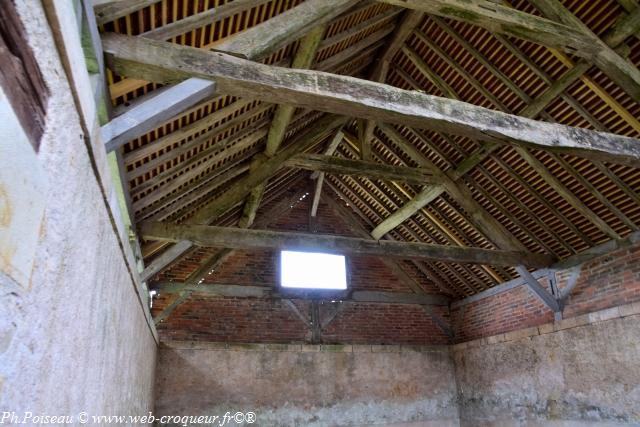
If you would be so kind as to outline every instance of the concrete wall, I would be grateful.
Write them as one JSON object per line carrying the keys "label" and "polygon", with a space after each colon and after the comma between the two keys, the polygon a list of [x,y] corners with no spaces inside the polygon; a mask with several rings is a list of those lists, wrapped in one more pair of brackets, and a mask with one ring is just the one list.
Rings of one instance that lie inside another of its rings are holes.
{"label": "concrete wall", "polygon": [[[140,297],[140,285],[134,265],[127,261],[131,254],[119,236],[116,213],[112,209],[106,195],[112,194],[104,150],[97,138],[97,120],[95,114],[79,115],[69,82],[50,29],[51,13],[72,23],[61,27],[76,45],[65,45],[65,55],[74,55],[78,63],[83,63],[82,51],[74,50],[80,46],[76,17],[67,9],[73,2],[55,2],[48,17],[39,1],[15,2],[36,58],[51,94],[48,101],[45,132],[38,152],[27,152],[17,139],[2,139],[3,162],[23,162],[25,174],[0,183],[11,190],[2,193],[2,226],[7,230],[17,224],[13,219],[26,214],[21,201],[20,185],[30,188],[29,198],[40,197],[42,210],[36,220],[24,226],[27,231],[37,230],[29,259],[32,263],[27,275],[15,274],[15,259],[10,256],[13,249],[3,240],[0,267],[0,411],[14,411],[20,418],[26,411],[41,415],[116,415],[143,414],[153,408],[153,381],[155,369],[156,343],[144,301]],[[76,73],[88,80],[86,69],[76,68]],[[93,92],[83,92],[91,102]],[[31,185],[33,177],[37,177],[38,186]],[[7,152],[13,153],[14,157],[3,156]],[[88,425],[102,425],[99,421]]]}
{"label": "concrete wall", "polygon": [[455,363],[459,395],[461,426],[560,426],[564,427],[593,426],[640,425],[640,303],[634,303],[549,324],[481,339],[453,346],[452,352]]}
{"label": "concrete wall", "polygon": [[160,349],[157,379],[156,415],[218,415],[222,417],[226,412],[251,411],[256,414],[256,426],[328,426],[361,425],[430,426],[438,427],[457,426],[456,386],[448,347],[354,346],[331,346],[263,344],[243,345],[175,342]]}

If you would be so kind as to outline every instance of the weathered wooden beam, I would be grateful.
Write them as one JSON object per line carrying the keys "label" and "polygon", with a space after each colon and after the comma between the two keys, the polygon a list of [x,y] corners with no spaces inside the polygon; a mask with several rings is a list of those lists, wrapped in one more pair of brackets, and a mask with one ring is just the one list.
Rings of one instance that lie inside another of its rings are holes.
{"label": "weathered wooden beam", "polygon": [[253,59],[267,56],[281,48],[299,39],[308,32],[310,28],[321,26],[327,23],[356,4],[359,0],[337,0],[330,2],[323,0],[309,0],[243,32],[224,40],[221,44],[214,49]]}
{"label": "weathered wooden beam", "polygon": [[391,257],[403,259],[420,258],[451,262],[496,265],[525,265],[531,267],[542,267],[550,264],[554,259],[547,255],[513,251],[491,250],[475,248],[425,244],[426,243],[383,241],[327,235],[255,230],[199,225],[178,225],[155,222],[143,222],[140,227],[143,238],[175,242],[190,241],[200,246],[224,247],[238,249],[275,249],[320,250],[327,252],[337,252]]}
{"label": "weathered wooden beam", "polygon": [[380,0],[380,1],[442,17],[464,22],[484,28],[491,32],[505,35],[564,50],[569,50],[580,56],[593,57],[597,52],[598,47],[593,45],[592,39],[582,32],[570,26],[524,12],[486,0]]}
{"label": "weathered wooden beam", "polygon": [[[412,260],[412,264],[422,272],[439,287],[441,291],[448,294],[453,293],[459,296],[465,294],[456,288],[452,288],[435,271],[447,270],[453,273],[454,270],[452,265],[444,263],[439,263],[440,267],[436,266],[436,263],[430,262],[428,263],[430,267],[429,272],[425,272],[425,268],[420,261]],[[375,227],[374,222],[354,203],[349,203],[349,211],[352,215],[356,215],[372,229]],[[349,194],[345,193],[332,182],[328,181],[327,185],[338,197],[344,200],[350,200]],[[353,230],[363,230],[361,223],[348,215],[342,215]],[[346,209],[336,202],[332,204],[331,199],[327,198],[328,202],[330,206],[335,206],[337,212],[344,212]],[[357,194],[352,192],[351,194],[355,196],[356,203],[358,202],[368,207],[368,203]],[[364,230],[364,233],[359,236],[371,238],[369,230]],[[375,214],[380,218],[380,214]],[[416,234],[416,239],[420,238]],[[393,239],[391,236],[389,236],[392,241]],[[468,266],[462,266],[463,268]]]}
{"label": "weathered wooden beam", "polygon": [[156,40],[168,40],[172,38],[217,22],[234,15],[266,3],[271,0],[236,0],[224,4],[184,18],[162,26],[153,29],[141,34],[141,36]]}
{"label": "weathered wooden beam", "polygon": [[389,24],[384,27],[336,54],[318,63],[315,69],[322,71],[328,71],[335,68],[340,64],[348,60],[356,54],[365,50],[371,46],[377,45],[382,39],[392,32],[395,27],[394,24]]}
{"label": "weathered wooden beam", "polygon": [[[278,16],[224,40],[216,46],[217,50],[228,51],[248,59],[257,60],[294,41],[301,35],[307,32],[309,23],[319,24],[332,19],[356,3],[352,0],[340,0],[335,8],[329,8],[325,3],[323,7],[318,7],[318,0],[314,0],[294,8]],[[131,110],[124,116],[117,118],[107,131],[107,151],[124,144],[128,141],[145,133],[189,107],[214,95],[215,86],[209,81],[205,82],[211,86],[203,87],[203,81],[199,79],[190,79]],[[264,0],[238,0],[175,22],[144,33],[140,37],[156,40],[165,40],[203,25],[220,20],[265,2]],[[316,42],[313,52],[309,52],[312,61],[324,31]],[[105,15],[116,16],[116,9],[105,10]],[[120,6],[120,9],[132,11],[130,7]],[[137,11],[143,5],[133,5]]]}
{"label": "weathered wooden beam", "polygon": [[[595,93],[614,111],[618,114],[632,127],[636,130],[640,132],[640,121],[616,100],[612,97],[598,84],[590,77],[584,73],[591,68],[591,63],[584,60],[575,63],[567,56],[556,50],[552,50],[552,53],[569,69],[557,82],[552,84],[546,73],[540,71],[538,67],[531,61],[529,57],[518,48],[509,40],[509,39],[494,33],[494,37],[502,43],[506,48],[531,69],[544,81],[551,86],[539,97],[543,99],[547,100],[547,104],[533,102],[532,106],[542,111],[556,96],[561,95],[563,91],[579,79],[583,81],[585,85]],[[625,45],[620,45],[618,50],[626,50]],[[569,101],[569,105],[576,105],[576,103]],[[581,107],[576,110],[581,111]]]}
{"label": "weathered wooden beam", "polygon": [[[202,150],[197,154],[210,155],[217,151],[229,149],[243,138],[255,132],[260,132],[264,129],[264,137],[268,131],[267,126],[269,122],[268,114],[272,106],[268,104],[258,106],[214,126],[209,133],[205,130],[190,140],[183,132],[179,141],[186,141],[171,150],[166,150],[142,164],[133,162],[135,168],[126,174],[131,180],[152,172],[159,167],[174,164],[173,160],[188,154],[197,147],[215,139],[232,128],[244,124],[241,131],[235,132],[231,135]],[[134,151],[129,158],[128,164],[132,165],[132,159],[141,157],[137,154],[133,156]],[[164,145],[169,141],[162,138],[158,142]],[[264,116],[254,121],[255,117],[260,115]],[[166,173],[174,168],[165,169]],[[233,116],[232,112],[226,117]],[[187,133],[191,134],[192,129]],[[236,111],[234,107],[231,111]]]}
{"label": "weathered wooden beam", "polygon": [[[569,86],[579,79],[590,67],[590,63],[582,62],[574,67],[548,88],[541,96],[537,98],[519,114],[524,117],[533,118],[540,114],[549,103],[558,96]],[[397,211],[380,224],[376,234],[382,235],[394,228],[440,195],[437,188],[425,188],[410,202]],[[484,140],[481,147],[469,157],[460,162],[453,173],[457,178],[463,176],[495,151],[500,145]],[[448,85],[436,81],[433,83],[440,87],[446,96],[456,99],[458,95],[448,89]],[[417,67],[428,68],[425,64],[421,64],[419,59],[405,47],[404,51]],[[501,41],[511,48],[510,42],[498,36]],[[628,37],[631,33],[625,33],[624,38]],[[436,22],[444,22],[436,18]]]}
{"label": "weathered wooden beam", "polygon": [[351,292],[337,291],[324,292],[328,295],[324,297],[321,292],[315,294],[291,289],[275,288],[271,286],[253,286],[222,284],[215,284],[199,286],[194,286],[179,282],[161,282],[153,285],[153,289],[163,293],[171,294],[187,290],[204,294],[226,297],[284,299],[295,298],[296,294],[300,295],[300,299],[334,299],[340,297],[340,301],[367,303],[394,304],[411,304],[445,306],[450,302],[447,297],[436,294],[422,294],[379,291],[360,291],[356,290]]}
{"label": "weathered wooden beam", "polygon": [[166,90],[145,102],[140,104],[102,126],[101,131],[107,152],[113,151],[127,142],[144,134],[154,129],[189,107],[214,96],[216,87],[215,81],[193,78],[182,82]]}
{"label": "weathered wooden beam", "polygon": [[142,282],[147,281],[159,272],[171,262],[189,250],[193,245],[188,241],[184,241],[172,246],[148,264],[140,275]]}
{"label": "weathered wooden beam", "polygon": [[[468,214],[467,220],[481,232],[490,241],[497,247],[504,250],[521,251],[526,250],[525,246],[511,234],[477,202],[473,198],[471,191],[465,186],[455,181],[456,177],[444,171],[441,175],[444,180],[442,184],[444,188]],[[391,127],[388,127],[385,132],[413,161],[426,168],[436,171],[436,166],[402,136]],[[555,312],[559,311],[558,304],[554,297],[536,282],[529,280],[528,271],[524,265],[516,266],[517,271],[527,279],[527,284],[535,294],[539,296],[548,307]],[[371,234],[376,237],[376,229]]]}
{"label": "weathered wooden beam", "polygon": [[[350,230],[357,236],[371,239],[369,232],[355,216],[359,214],[351,203],[349,208],[339,203],[331,197],[323,197],[323,200],[336,215],[349,226]],[[382,258],[380,260],[392,270],[393,274],[400,278],[404,283],[416,293],[424,293],[424,290],[418,281],[409,275],[397,260]],[[426,278],[435,284],[443,292],[447,294],[451,294],[451,289],[442,282],[439,278],[432,274],[427,274],[422,267],[420,263],[412,260],[411,263],[424,274]],[[336,194],[335,187],[331,186]]]}
{"label": "weathered wooden beam", "polygon": [[443,180],[432,173],[432,171],[422,168],[415,168],[382,164],[371,161],[355,160],[346,158],[314,154],[301,154],[294,157],[287,162],[286,166],[334,174],[365,176],[373,179],[392,180],[424,185],[425,184],[435,184],[439,183]]}
{"label": "weathered wooden beam", "polygon": [[[613,238],[621,237],[609,226],[587,207],[575,196],[558,180],[550,174],[542,164],[524,147],[515,147],[518,153],[542,176],[545,181],[578,211],[595,224],[605,233]],[[484,94],[486,98],[492,101],[495,106],[506,112],[510,112],[505,105],[497,100],[481,86],[479,82],[474,82],[474,78],[467,73],[455,60],[448,58],[445,52],[428,39],[425,35],[418,31],[417,36],[433,50],[437,52],[448,64],[459,71],[459,73],[466,76],[468,81]],[[438,24],[444,27],[445,31],[453,32],[443,21],[438,18],[433,18]],[[531,99],[514,85],[512,85],[516,92],[527,101]],[[474,55],[475,49],[462,39],[461,42]],[[500,75],[491,64],[484,64],[495,74]],[[468,200],[468,198],[457,197],[462,200]],[[550,155],[555,158],[558,157],[551,153]],[[510,81],[505,76],[504,81]],[[391,127],[390,131],[395,132]],[[482,57],[477,58],[482,61]]]}
{"label": "weathered wooden beam", "polygon": [[230,256],[233,251],[229,249],[222,249],[211,257],[197,269],[188,276],[181,289],[177,293],[177,297],[161,312],[154,317],[154,323],[157,325],[165,320],[174,312],[176,308],[184,302],[195,292],[200,288],[201,281],[213,270],[214,270],[224,262]]}
{"label": "weathered wooden beam", "polygon": [[117,1],[95,5],[94,10],[98,24],[103,24],[130,14],[158,2],[160,0],[128,0],[126,1]]}
{"label": "weathered wooden beam", "polygon": [[112,56],[114,65],[119,74],[135,77],[144,75],[157,82],[177,82],[192,76],[214,79],[222,92],[244,97],[252,97],[271,102],[288,104],[353,116],[479,138],[499,143],[533,146],[543,149],[566,152],[594,159],[640,167],[640,143],[633,138],[535,121],[463,103],[353,78],[314,71],[284,69],[256,63],[221,53],[209,53],[198,49],[114,34],[104,36],[105,51]]}
{"label": "weathered wooden beam", "polygon": [[[237,110],[248,107],[253,101],[248,99],[243,99],[235,102],[223,108],[209,114],[198,120],[180,128],[157,139],[150,144],[147,144],[129,153],[125,157],[125,161],[127,165],[131,165],[142,160],[158,151],[168,148],[179,142],[193,137],[197,134],[206,134],[207,129],[215,125],[234,113]],[[167,158],[173,150],[163,150],[168,153],[157,157],[163,158]],[[148,102],[152,102],[151,98]]]}
{"label": "weathered wooden beam", "polygon": [[398,8],[391,8],[355,25],[349,27],[330,37],[324,39],[321,43],[320,50],[324,49],[342,42],[363,31],[387,21],[390,21],[404,11]]}
{"label": "weathered wooden beam", "polygon": [[532,292],[543,301],[543,303],[549,307],[554,313],[561,312],[561,307],[559,301],[548,292],[532,275],[526,268],[522,266],[518,266],[516,269],[521,277],[524,279],[525,283]]}

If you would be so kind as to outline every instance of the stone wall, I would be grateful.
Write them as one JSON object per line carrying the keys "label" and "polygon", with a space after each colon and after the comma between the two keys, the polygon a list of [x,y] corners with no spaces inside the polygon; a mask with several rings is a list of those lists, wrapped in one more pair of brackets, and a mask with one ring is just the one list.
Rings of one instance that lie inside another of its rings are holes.
{"label": "stone wall", "polygon": [[458,388],[461,425],[477,427],[510,426],[560,426],[564,427],[595,426],[640,425],[640,303],[634,303],[539,326],[459,344],[452,347]]}
{"label": "stone wall", "polygon": [[336,346],[257,344],[247,345],[229,344],[169,342],[160,349],[157,385],[156,415],[218,415],[222,417],[227,412],[254,412],[258,426],[304,426],[385,425],[435,427],[457,426],[456,388],[452,362],[447,347],[419,347],[344,345]]}
{"label": "stone wall", "polygon": [[[90,415],[142,415],[153,408],[153,391],[157,345],[149,315],[134,264],[128,261],[132,256],[119,234],[116,218],[118,213],[112,209],[107,196],[113,193],[102,142],[85,129],[97,130],[96,115],[79,115],[73,96],[75,85],[71,87],[50,27],[52,13],[72,24],[61,27],[81,46],[72,2],[48,2],[50,9],[45,12],[40,1],[15,2],[29,42],[50,93],[47,105],[45,131],[37,151],[17,139],[3,139],[2,161],[21,165],[22,174],[0,182],[5,190],[0,196],[0,232],[9,233],[19,225],[23,234],[35,232],[35,237],[29,248],[30,253],[18,258],[12,256],[13,250],[3,238],[0,268],[0,411],[14,412],[20,421],[24,414],[78,416],[82,411]],[[81,65],[85,63],[81,50],[74,50],[74,45],[65,45],[65,55],[74,55]],[[29,224],[19,221],[34,209],[41,209]],[[25,208],[22,200],[28,189],[32,206]],[[10,147],[15,156],[3,157],[5,147]],[[88,79],[86,69],[78,68],[76,72]],[[26,242],[18,242],[20,250],[28,249]],[[85,93],[91,103],[94,94],[90,91]],[[6,115],[0,125],[6,131]],[[28,269],[16,269],[26,263],[30,263]],[[94,145],[99,151],[100,157],[91,149]],[[88,425],[101,425],[89,420]],[[19,125],[12,128],[19,133]]]}

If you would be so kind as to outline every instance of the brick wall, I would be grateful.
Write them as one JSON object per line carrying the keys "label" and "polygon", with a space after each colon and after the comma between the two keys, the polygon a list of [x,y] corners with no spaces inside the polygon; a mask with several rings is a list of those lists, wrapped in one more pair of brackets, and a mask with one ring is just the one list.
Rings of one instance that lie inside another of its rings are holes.
{"label": "brick wall", "polygon": [[[419,305],[381,304],[360,304],[348,304],[323,333],[324,340],[328,342],[362,344],[382,344],[397,343],[419,345],[434,344],[445,344],[449,342],[448,338],[429,315]],[[448,321],[448,311],[446,307],[433,307],[436,314],[447,323]]]}
{"label": "brick wall", "polygon": [[570,296],[565,312],[565,317],[570,317],[607,308],[634,302],[640,300],[640,244],[635,247],[624,249],[610,255],[604,256],[582,265],[581,273],[574,289]]}
{"label": "brick wall", "polygon": [[[170,317],[157,327],[162,339],[233,342],[308,342],[312,335],[296,313],[282,300],[269,300],[225,298],[199,294],[195,294],[176,309]],[[322,343],[382,344],[409,344],[414,345],[447,344],[447,337],[430,316],[420,306],[390,304],[340,303],[344,305],[333,318],[337,304],[325,303],[320,306],[321,321],[333,317],[332,321],[322,333]],[[220,266],[205,278],[201,286],[209,284],[223,284],[274,287],[278,285],[278,252],[267,250],[237,250]],[[349,278],[348,285],[351,289],[399,292],[411,292],[411,287],[386,264],[378,258],[369,256],[347,256],[347,267]],[[308,232],[309,228],[309,196],[267,227],[271,229]],[[354,232],[323,201],[318,208],[316,231],[322,233],[355,236]],[[159,280],[183,280],[211,250],[203,248],[162,274]],[[438,292],[437,288],[425,277],[408,263],[401,263],[403,270],[430,294]],[[154,316],[175,299],[175,295],[163,294],[154,303]],[[302,315],[309,318],[310,302],[293,300]],[[448,317],[448,308],[439,306],[435,312],[446,324]]]}
{"label": "brick wall", "polygon": [[[566,302],[563,317],[568,318],[612,307],[640,301],[640,244],[595,259],[580,266],[580,272],[575,286]],[[457,341],[461,342],[544,324],[554,320],[553,313],[548,309],[523,285],[504,292],[452,309],[451,318]],[[572,270],[557,272],[558,286],[561,290],[566,287]],[[541,285],[548,286],[548,280],[540,280]]]}
{"label": "brick wall", "polygon": [[[209,341],[242,342],[294,342],[309,341],[311,336],[301,319],[282,301],[242,300],[195,295],[177,309],[167,321],[158,327],[163,338]],[[421,307],[412,305],[345,303],[339,313],[322,333],[323,342],[330,343],[405,344],[442,344],[447,342],[447,337],[434,321]],[[640,300],[640,244],[593,260],[582,265],[580,275],[563,311],[566,318]],[[495,295],[452,309],[450,319],[457,343],[540,325],[554,321],[554,315],[524,286],[519,286]],[[278,286],[277,251],[237,251],[221,266],[206,279],[203,285],[217,283],[241,285]],[[360,290],[381,290],[395,292],[410,292],[410,288],[392,269],[378,258],[363,256],[348,256],[349,287]],[[309,196],[276,221],[268,228],[296,231],[308,231]],[[320,204],[316,227],[318,232],[354,236],[353,232],[325,203]],[[198,265],[198,259],[186,259],[164,275],[165,280],[173,278],[178,280]],[[409,263],[400,263],[405,271],[429,293],[437,293],[437,289]],[[558,288],[563,289],[567,285],[571,270],[557,272]],[[169,304],[174,296],[165,294],[154,304],[156,313]],[[304,317],[309,315],[309,302],[294,301]],[[436,313],[445,323],[449,322],[449,313],[445,308]],[[321,319],[331,315],[333,307],[322,306]],[[194,257],[206,255],[212,249],[202,249]],[[545,278],[539,281],[546,288],[549,284]]]}

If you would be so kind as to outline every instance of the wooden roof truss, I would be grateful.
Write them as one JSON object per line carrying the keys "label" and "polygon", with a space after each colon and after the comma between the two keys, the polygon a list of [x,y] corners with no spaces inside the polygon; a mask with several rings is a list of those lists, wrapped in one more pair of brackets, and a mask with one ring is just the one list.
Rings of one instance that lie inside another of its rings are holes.
{"label": "wooden roof truss", "polygon": [[[540,285],[528,269],[547,266],[612,239],[617,241],[640,229],[640,70],[640,8],[635,0],[599,0],[592,2],[548,0],[385,0],[380,2],[308,0],[138,0],[100,4],[95,10],[107,59],[107,78],[114,116],[103,129],[107,150],[118,153],[135,224],[140,228],[146,265],[142,278],[147,281],[162,271],[173,271],[182,288],[171,288],[179,297],[155,319],[164,320],[233,249],[216,251],[194,248],[194,242],[220,246],[264,247],[265,240],[290,239],[281,233],[235,230],[228,227],[261,229],[300,199],[281,199],[291,185],[302,185],[308,169],[315,180],[311,217],[322,199],[360,235],[358,239],[294,236],[314,244],[342,244],[352,252],[379,250],[371,242],[378,240],[402,254],[444,293],[456,298],[474,295],[519,276],[552,311],[561,312],[562,298]],[[195,260],[197,267],[181,268]],[[425,294],[418,285],[412,291]]]}

